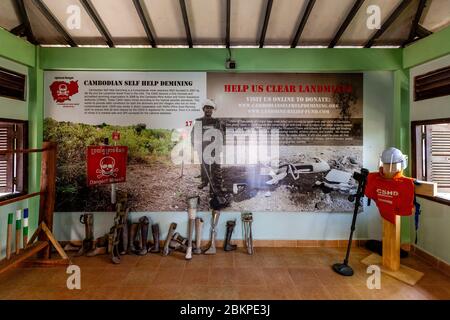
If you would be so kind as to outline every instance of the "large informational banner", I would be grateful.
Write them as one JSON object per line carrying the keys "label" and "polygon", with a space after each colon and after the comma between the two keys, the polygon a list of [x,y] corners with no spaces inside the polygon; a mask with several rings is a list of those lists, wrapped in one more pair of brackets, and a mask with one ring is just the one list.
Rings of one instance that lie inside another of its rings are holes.
{"label": "large informational banner", "polygon": [[193,72],[112,72],[57,71],[45,73],[45,117],[44,138],[58,143],[57,211],[102,211],[109,207],[110,187],[103,185],[86,185],[86,147],[103,144],[107,137],[113,144],[128,146],[127,182],[117,183],[117,190],[126,193],[133,210],[158,212],[186,210],[186,197],[200,195],[200,210],[209,210],[209,200],[216,194],[227,199],[224,210],[236,211],[305,212],[347,212],[353,210],[353,204],[348,201],[348,195],[356,192],[356,184],[351,175],[362,166],[363,126],[363,73],[311,74],[301,73],[215,73]]}

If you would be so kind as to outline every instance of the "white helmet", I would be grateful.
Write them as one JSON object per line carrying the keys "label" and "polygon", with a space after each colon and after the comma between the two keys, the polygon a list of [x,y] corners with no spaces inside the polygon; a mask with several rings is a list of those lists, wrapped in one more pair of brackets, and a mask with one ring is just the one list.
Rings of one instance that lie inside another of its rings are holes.
{"label": "white helmet", "polygon": [[401,163],[401,166],[402,170],[406,169],[408,161],[408,159],[407,155],[402,154],[400,150],[393,147],[389,147],[391,148],[385,149],[381,155],[380,160],[383,164],[390,164]]}
{"label": "white helmet", "polygon": [[202,103],[202,108],[206,107],[204,106],[209,106],[213,107],[214,110],[217,110],[216,104],[213,100],[209,99],[205,99]]}

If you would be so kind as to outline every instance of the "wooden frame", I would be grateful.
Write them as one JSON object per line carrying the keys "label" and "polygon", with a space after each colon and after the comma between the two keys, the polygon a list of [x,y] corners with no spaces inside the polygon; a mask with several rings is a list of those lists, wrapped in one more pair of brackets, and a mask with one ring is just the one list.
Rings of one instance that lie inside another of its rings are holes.
{"label": "wooden frame", "polygon": [[[441,119],[423,120],[411,121],[411,146],[412,176],[416,178],[420,178],[417,175],[421,173],[421,169],[418,169],[417,164],[417,140],[418,138],[416,132],[416,126],[429,125],[445,123],[450,123],[450,118],[439,118]],[[438,197],[433,197],[418,195],[418,197],[450,206],[450,200],[437,196]]]}
{"label": "wooden frame", "polygon": [[[52,234],[53,216],[53,210],[55,201],[56,167],[56,160],[57,148],[55,143],[49,142],[44,142],[42,149],[17,150],[21,153],[42,152],[41,169],[41,190],[25,197],[29,198],[40,195],[39,220],[38,228],[30,239],[18,253],[12,256],[11,259],[5,259],[0,262],[0,273],[4,272],[12,268],[37,253],[42,260],[35,261],[36,265],[42,263],[56,265],[66,265],[71,264],[71,261],[61,246]],[[55,247],[62,260],[49,260],[51,255],[51,244]],[[17,153],[13,149],[1,152],[5,153]],[[8,203],[19,201],[18,198]],[[6,203],[0,204],[5,205]]]}

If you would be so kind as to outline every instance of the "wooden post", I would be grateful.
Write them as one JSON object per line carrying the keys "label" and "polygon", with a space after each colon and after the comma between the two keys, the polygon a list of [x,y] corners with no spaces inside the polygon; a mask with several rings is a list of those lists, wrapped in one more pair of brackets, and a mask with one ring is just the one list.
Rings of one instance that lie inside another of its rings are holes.
{"label": "wooden post", "polygon": [[[43,142],[43,149],[45,149],[42,154],[41,169],[41,178],[40,182],[41,186],[41,191],[43,194],[40,199],[39,222],[40,223],[44,222],[48,227],[50,231],[52,231],[53,225],[53,214],[55,201],[56,183],[56,163],[57,153],[56,144],[52,142]],[[51,247],[50,245],[44,249],[40,255],[40,258],[50,259]],[[40,233],[38,240],[42,241],[48,241],[44,233]]]}
{"label": "wooden post", "polygon": [[400,237],[401,217],[397,215],[395,218],[395,225],[383,218],[383,225],[382,258],[382,262],[383,266],[393,271],[398,271],[400,268]]}
{"label": "wooden post", "polygon": [[19,209],[20,210],[16,210],[16,231],[15,238],[15,253],[18,254],[20,253],[20,249],[21,233],[21,210]]}
{"label": "wooden post", "polygon": [[11,257],[12,238],[13,226],[13,213],[9,213],[8,216],[7,238],[6,249],[6,258],[8,261]]}

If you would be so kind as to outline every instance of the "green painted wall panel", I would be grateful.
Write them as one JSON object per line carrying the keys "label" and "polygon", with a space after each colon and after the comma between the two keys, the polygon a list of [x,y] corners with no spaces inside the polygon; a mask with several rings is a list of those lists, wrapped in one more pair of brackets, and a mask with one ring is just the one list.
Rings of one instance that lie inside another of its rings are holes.
{"label": "green painted wall panel", "polygon": [[31,67],[33,67],[35,63],[35,46],[28,42],[12,34],[0,27],[0,56],[22,64]]}
{"label": "green painted wall panel", "polygon": [[423,39],[422,39],[411,45],[403,49],[403,68],[410,68],[426,62],[440,57],[450,53],[450,25],[444,29]]}
{"label": "green painted wall panel", "polygon": [[[165,71],[227,71],[224,65],[229,53],[226,49],[157,49],[145,48],[141,49],[113,48],[41,48],[41,67],[45,70],[142,70]],[[394,70],[401,68],[402,58],[401,49],[232,49],[232,55],[238,64],[234,72],[286,72],[309,71],[322,72],[345,71]]]}
{"label": "green painted wall panel", "polygon": [[[32,148],[42,148],[43,132],[43,71],[39,66],[39,59],[40,47],[36,47],[36,60],[35,67],[30,69],[29,75],[31,84],[28,110],[29,128],[29,146]],[[29,192],[31,193],[40,191],[41,154],[42,153],[31,153],[29,160]],[[30,212],[38,213],[29,217],[30,232],[34,232],[36,227],[37,229],[40,198],[39,196],[29,199]]]}

